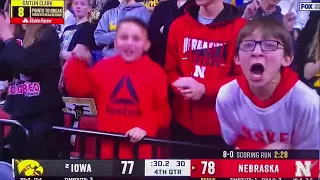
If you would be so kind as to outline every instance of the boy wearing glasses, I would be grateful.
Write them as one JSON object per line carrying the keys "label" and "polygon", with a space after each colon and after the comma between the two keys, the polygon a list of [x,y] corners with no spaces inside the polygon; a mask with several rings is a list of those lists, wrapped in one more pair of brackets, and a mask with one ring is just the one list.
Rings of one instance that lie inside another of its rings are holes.
{"label": "boy wearing glasses", "polygon": [[261,17],[248,22],[246,26],[240,31],[237,41],[237,49],[234,62],[242,67],[243,75],[227,84],[222,87],[219,92],[216,103],[216,108],[221,127],[223,137],[227,144],[232,145],[240,149],[319,149],[320,113],[319,108],[320,102],[317,94],[299,80],[297,75],[288,66],[292,63],[293,55],[292,38],[281,23],[267,17]]}

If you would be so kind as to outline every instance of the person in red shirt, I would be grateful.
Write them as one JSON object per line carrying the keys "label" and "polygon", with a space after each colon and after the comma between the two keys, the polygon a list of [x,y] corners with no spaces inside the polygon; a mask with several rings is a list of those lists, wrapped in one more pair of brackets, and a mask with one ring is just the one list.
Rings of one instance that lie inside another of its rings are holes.
{"label": "person in red shirt", "polygon": [[[215,109],[215,103],[217,94],[221,86],[232,79],[241,72],[240,68],[235,65],[233,60],[237,36],[240,30],[245,25],[246,20],[242,19],[240,10],[232,5],[223,2],[223,0],[196,0],[196,4],[189,5],[185,10],[186,14],[175,20],[171,25],[168,38],[167,47],[165,68],[168,81],[175,93],[173,101],[173,111],[174,118],[171,135],[174,140],[194,141],[198,143],[214,145],[218,148],[228,148],[221,136],[219,123]],[[195,150],[191,148],[182,150],[178,147],[172,152],[175,158],[208,158],[212,157],[212,151],[200,150]]]}
{"label": "person in red shirt", "polygon": [[[98,125],[98,130],[113,133],[120,133],[130,137],[132,143],[126,142],[121,143],[119,153],[120,158],[132,158],[132,144],[141,140],[146,136],[155,137],[159,129],[168,127],[171,114],[167,98],[167,83],[165,73],[161,67],[150,59],[147,55],[142,55],[148,50],[150,46],[147,33],[147,25],[137,18],[132,17],[124,19],[118,24],[117,35],[115,41],[115,47],[120,55],[100,61],[93,68],[89,68],[90,62],[89,57],[78,55],[66,63],[65,71],[66,89],[70,95],[78,97],[94,97],[97,107],[98,113],[97,117]],[[104,160],[113,158],[113,141],[104,141],[102,145],[101,156]],[[151,149],[150,145],[141,145],[139,149],[139,158],[151,158]]]}

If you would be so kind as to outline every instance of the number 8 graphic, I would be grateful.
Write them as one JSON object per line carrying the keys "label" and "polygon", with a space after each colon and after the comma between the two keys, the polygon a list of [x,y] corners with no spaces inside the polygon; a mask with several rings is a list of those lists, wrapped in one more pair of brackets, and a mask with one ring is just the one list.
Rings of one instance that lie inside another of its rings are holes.
{"label": "number 8 graphic", "polygon": [[23,7],[19,7],[18,10],[18,16],[20,17],[24,17],[24,8]]}

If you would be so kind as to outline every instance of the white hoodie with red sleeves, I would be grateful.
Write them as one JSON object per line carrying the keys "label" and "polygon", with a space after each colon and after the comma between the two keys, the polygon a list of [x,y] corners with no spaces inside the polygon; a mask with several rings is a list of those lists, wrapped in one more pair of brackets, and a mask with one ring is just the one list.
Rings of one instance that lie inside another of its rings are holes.
{"label": "white hoodie with red sleeves", "polygon": [[320,97],[311,89],[298,79],[297,74],[288,68],[285,68],[282,74],[280,83],[269,100],[263,102],[256,98],[250,89],[247,81],[243,75],[237,79],[225,85],[219,91],[216,103],[216,109],[221,127],[222,135],[227,144],[237,146],[241,149],[261,149],[267,145],[276,142],[282,142],[291,145],[292,149],[320,149]]}

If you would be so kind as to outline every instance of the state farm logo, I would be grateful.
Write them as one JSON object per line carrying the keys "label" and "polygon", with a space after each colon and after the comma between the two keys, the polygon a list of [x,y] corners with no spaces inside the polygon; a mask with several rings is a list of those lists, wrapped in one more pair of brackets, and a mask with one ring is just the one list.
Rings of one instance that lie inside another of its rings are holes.
{"label": "state farm logo", "polygon": [[51,24],[52,22],[52,20],[51,19],[39,18],[24,18],[22,22],[24,24]]}

